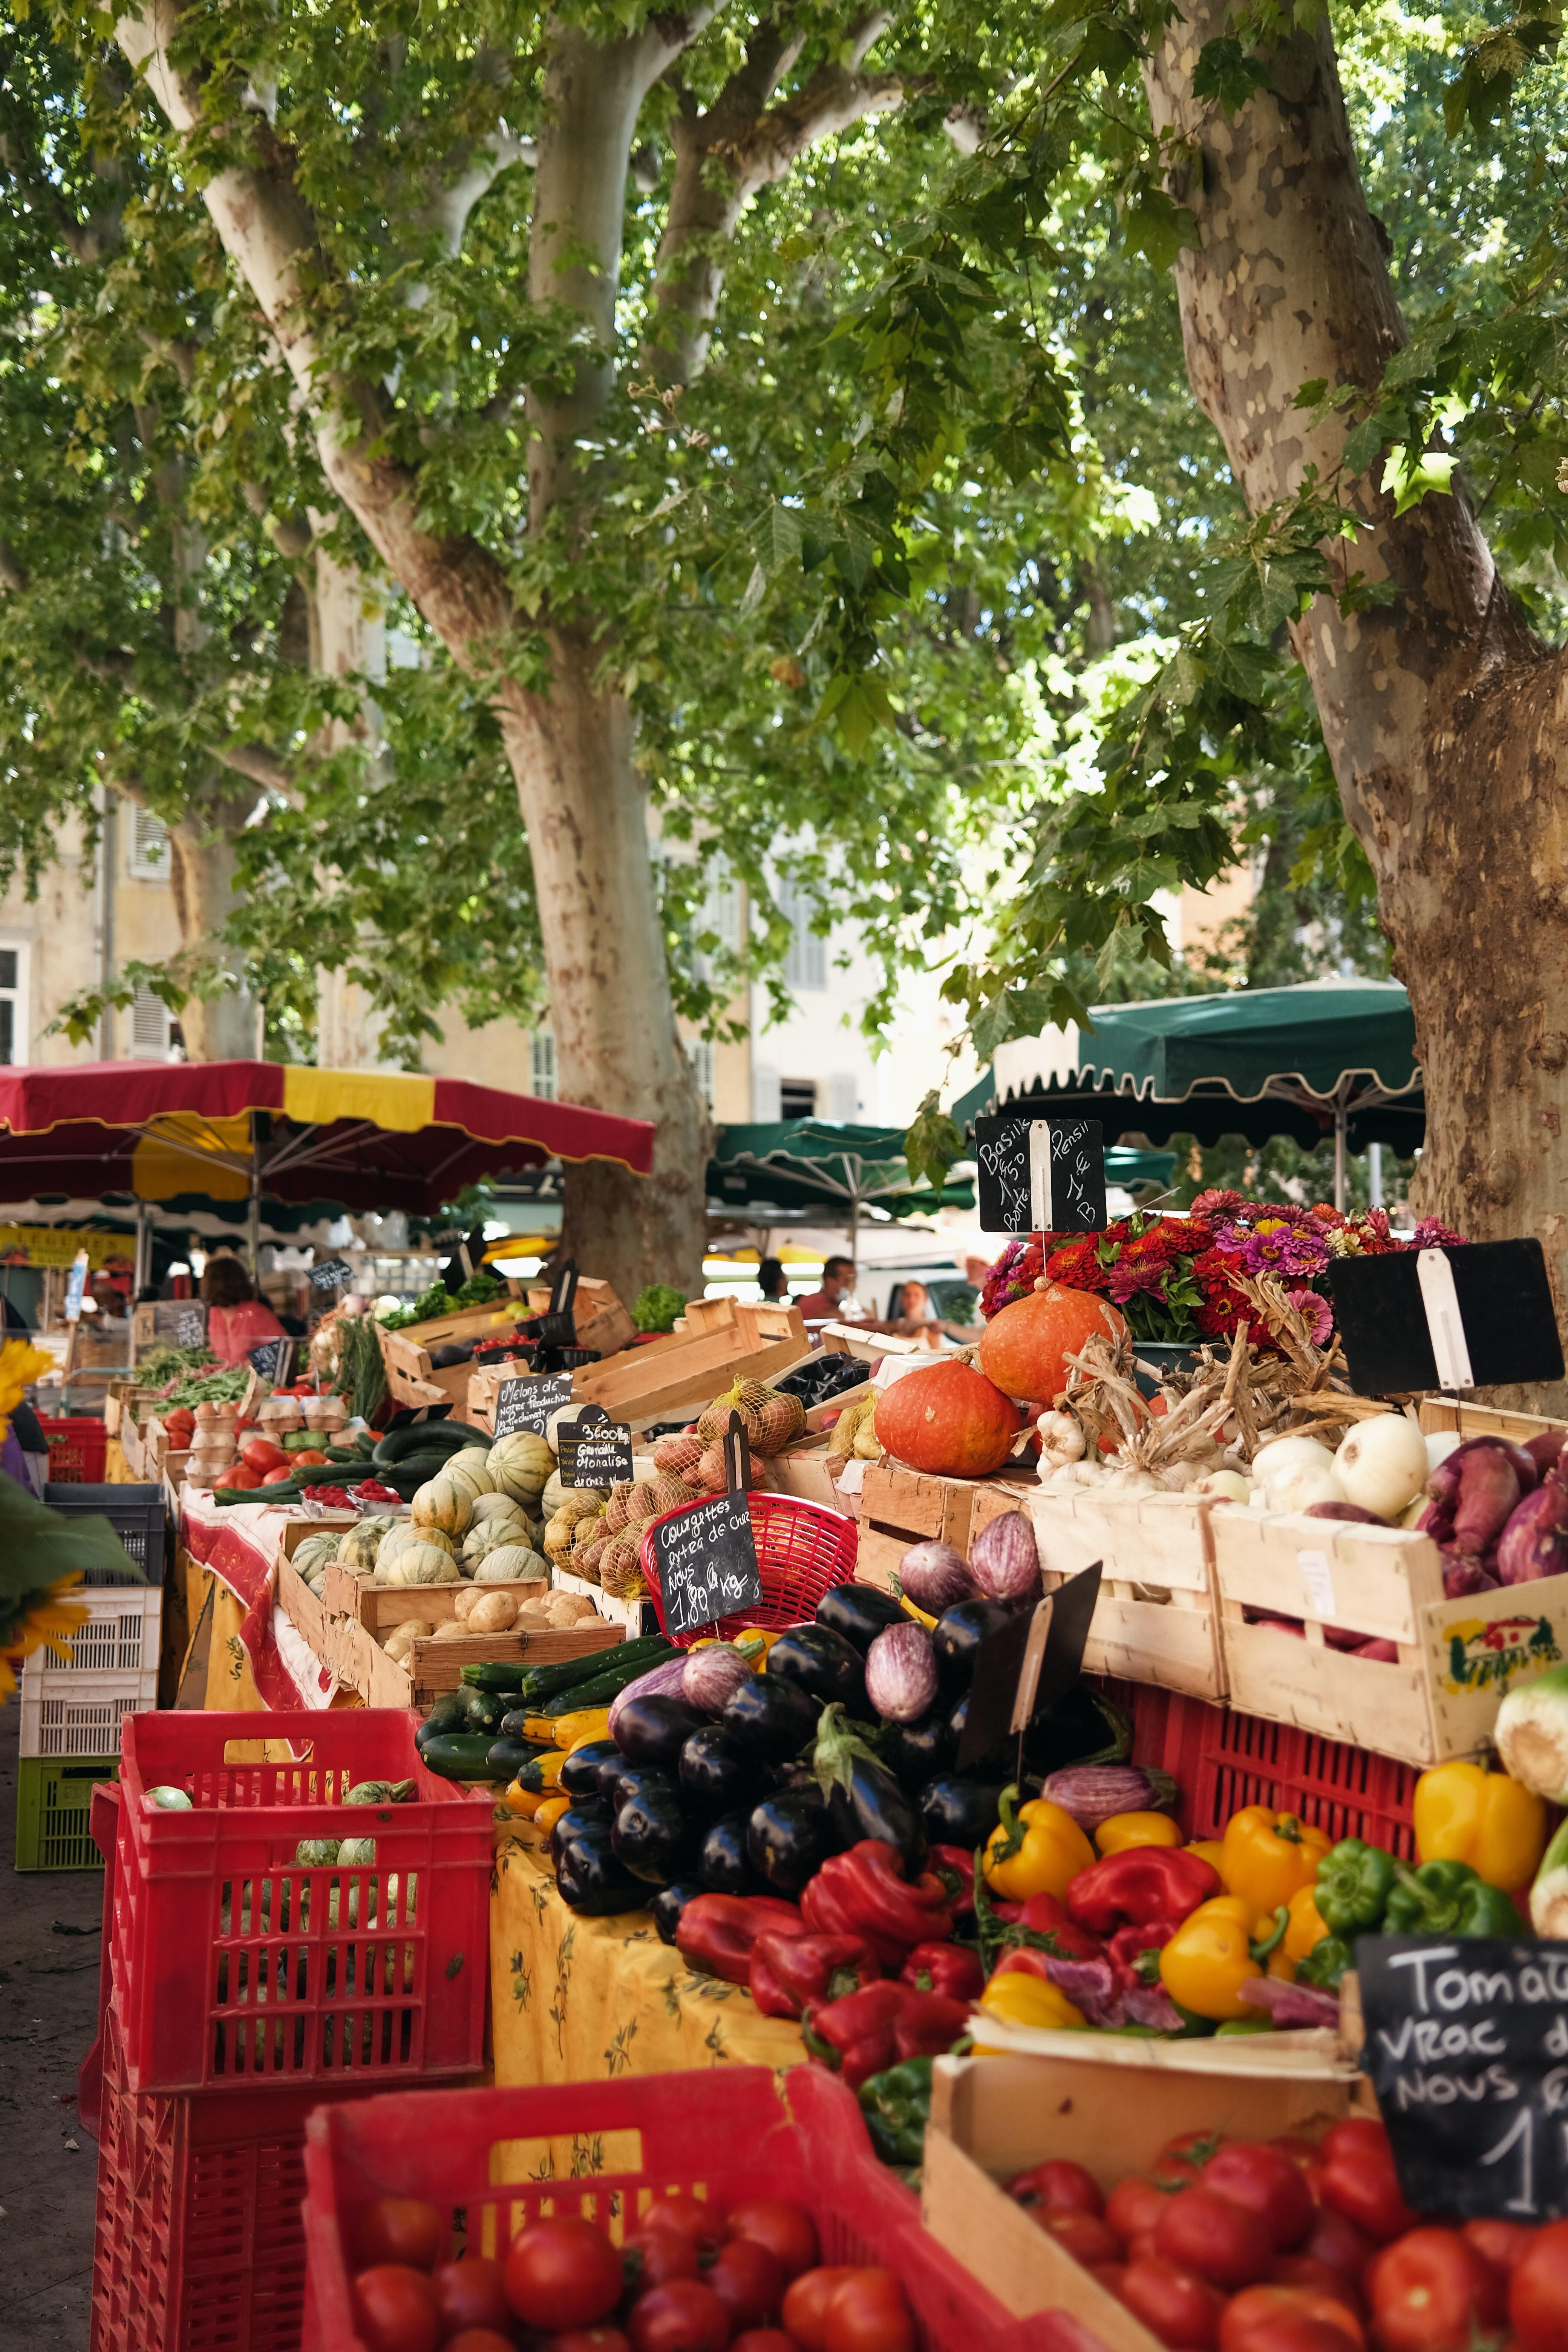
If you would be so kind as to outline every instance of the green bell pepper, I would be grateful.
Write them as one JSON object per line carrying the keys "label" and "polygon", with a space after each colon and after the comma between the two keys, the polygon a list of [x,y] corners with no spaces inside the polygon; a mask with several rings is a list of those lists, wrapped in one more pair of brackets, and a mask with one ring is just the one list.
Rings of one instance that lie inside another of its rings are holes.
{"label": "green bell pepper", "polygon": [[1344,1975],[1354,1964],[1352,1945],[1341,1937],[1331,1935],[1321,1939],[1297,1966],[1295,1980],[1331,1991],[1338,1991]]}
{"label": "green bell pepper", "polygon": [[868,2078],[859,2088],[858,2099],[876,2153],[884,2163],[897,2167],[919,2167],[923,2161],[925,2131],[930,2115],[931,2093],[931,2062],[929,2057],[910,2060]]}
{"label": "green bell pepper", "polygon": [[1384,1934],[1421,1934],[1520,1937],[1528,1933],[1509,1894],[1482,1881],[1470,1864],[1456,1860],[1434,1860],[1413,1870],[1395,1864],[1395,1886],[1390,1896],[1383,1925]]}
{"label": "green bell pepper", "polygon": [[1352,1837],[1341,1841],[1318,1864],[1314,1891],[1315,1906],[1331,1936],[1350,1942],[1356,1934],[1374,1931],[1382,1923],[1394,1883],[1395,1862],[1391,1854]]}

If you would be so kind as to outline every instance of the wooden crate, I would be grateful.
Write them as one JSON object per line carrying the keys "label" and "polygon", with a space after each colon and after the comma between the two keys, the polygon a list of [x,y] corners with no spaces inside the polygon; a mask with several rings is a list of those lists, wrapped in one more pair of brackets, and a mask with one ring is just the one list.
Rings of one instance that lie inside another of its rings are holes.
{"label": "wooden crate", "polygon": [[[458,1585],[379,1587],[361,1591],[367,1622],[343,1616],[329,1617],[328,1663],[341,1680],[360,1692],[369,1706],[427,1708],[438,1692],[458,1688],[461,1665],[489,1661],[552,1664],[618,1646],[626,1637],[626,1628],[598,1618],[565,1631],[538,1630],[417,1641],[402,1665],[387,1659],[383,1644],[396,1624],[416,1615],[437,1624],[451,1619]],[[520,1597],[537,1597],[543,1587],[523,1588],[507,1587]]]}
{"label": "wooden crate", "polygon": [[1063,2311],[1089,2331],[1105,2352],[1159,2352],[1157,2338],[1005,2192],[1005,2180],[1048,2157],[1080,2162],[1108,2192],[1127,2173],[1146,2168],[1168,2139],[1198,2129],[1262,2140],[1285,2133],[1316,2138],[1352,2110],[1352,2085],[1336,2072],[1314,2076],[1264,2056],[1222,2074],[1153,2062],[1139,2053],[1113,2076],[1090,2056],[938,2059],[932,2067],[932,2100],[922,2178],[921,2211],[924,2228],[1016,2317],[1046,2311]]}
{"label": "wooden crate", "polygon": [[[595,1350],[605,1359],[631,1347],[637,1338],[637,1326],[610,1283],[604,1280],[580,1276],[574,1297],[573,1314],[576,1347]],[[528,1314],[538,1317],[549,1311],[552,1293],[549,1286],[535,1286],[527,1290]]]}
{"label": "wooden crate", "polygon": [[[1103,1577],[1083,1661],[1085,1671],[1156,1685],[1208,1701],[1223,1700],[1227,1690],[1210,1524],[1214,1505],[1182,1495],[1101,1495],[1088,1487],[1062,1490],[1037,1486],[1026,1505],[1036,1528],[1047,1592],[1099,1560]],[[976,1506],[971,1538],[1007,1504],[987,1496]]]}
{"label": "wooden crate", "polygon": [[666,1419],[688,1418],[741,1376],[764,1381],[797,1362],[809,1348],[805,1326],[797,1308],[717,1300],[700,1303],[709,1308],[729,1310],[708,1317],[706,1328],[665,1336],[604,1363],[584,1368],[574,1380],[574,1397],[604,1404],[610,1418],[637,1425]]}
{"label": "wooden crate", "polygon": [[493,1302],[395,1330],[376,1328],[390,1391],[398,1402],[415,1406],[447,1401],[457,1409],[465,1402],[471,1367],[469,1361],[437,1369],[430,1361],[431,1350],[456,1342],[481,1339],[514,1325],[526,1310],[514,1287],[511,1303]]}
{"label": "wooden crate", "polygon": [[904,1553],[918,1541],[934,1538],[947,1542],[967,1558],[977,1496],[994,1496],[986,1506],[992,1514],[1025,1507],[1038,1485],[1034,1469],[1011,1466],[985,1480],[922,1474],[886,1459],[867,1465],[860,1492],[860,1529],[858,1579],[887,1587]]}
{"label": "wooden crate", "polygon": [[318,1660],[331,1671],[334,1632],[330,1611],[293,1567],[293,1553],[309,1535],[340,1529],[345,1531],[355,1523],[355,1515],[351,1513],[289,1520],[281,1532],[277,1554],[276,1595],[279,1604]]}
{"label": "wooden crate", "polygon": [[[1222,1504],[1211,1518],[1229,1700],[1235,1708],[1425,1768],[1451,1757],[1472,1756],[1489,1741],[1505,1692],[1568,1656],[1568,1575],[1450,1600],[1444,1599],[1442,1559],[1434,1541],[1412,1531],[1263,1513]],[[1391,1642],[1398,1648],[1394,1663],[1360,1658],[1327,1645],[1325,1625]],[[1249,1607],[1303,1620],[1306,1638],[1244,1619]]]}
{"label": "wooden crate", "polygon": [[1420,1426],[1424,1433],[1456,1433],[1465,1439],[1487,1435],[1500,1435],[1521,1445],[1536,1435],[1568,1429],[1568,1422],[1460,1402],[1448,1397],[1425,1397],[1418,1409]]}

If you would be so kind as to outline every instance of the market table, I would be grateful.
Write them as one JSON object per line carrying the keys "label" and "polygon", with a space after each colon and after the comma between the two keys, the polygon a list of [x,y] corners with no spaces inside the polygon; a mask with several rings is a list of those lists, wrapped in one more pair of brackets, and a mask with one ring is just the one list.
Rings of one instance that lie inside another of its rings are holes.
{"label": "market table", "polygon": [[499,1831],[490,1914],[491,2010],[495,2082],[505,2086],[658,2074],[726,2063],[762,2064],[779,2070],[803,2063],[806,2055],[797,2025],[761,2015],[746,1990],[691,1969],[678,1950],[661,1942],[647,1911],[595,1919],[574,1913],[558,1894],[540,1832],[516,1822]]}

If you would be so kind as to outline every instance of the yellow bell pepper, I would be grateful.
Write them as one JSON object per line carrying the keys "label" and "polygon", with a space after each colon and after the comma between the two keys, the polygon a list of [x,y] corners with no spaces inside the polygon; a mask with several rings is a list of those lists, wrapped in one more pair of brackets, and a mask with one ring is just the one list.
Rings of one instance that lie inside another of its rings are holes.
{"label": "yellow bell pepper", "polygon": [[1220,1840],[1196,1840],[1189,1843],[1184,1850],[1198,1856],[1208,1863],[1217,1872],[1224,1885],[1223,1858],[1223,1845]]}
{"label": "yellow bell pepper", "polygon": [[1016,1787],[1004,1790],[1000,1805],[1001,1821],[985,1845],[983,1870],[988,1886],[1005,1900],[1023,1901],[1041,1891],[1060,1896],[1077,1873],[1090,1866],[1096,1859],[1094,1849],[1079,1823],[1062,1807],[1042,1798],[1017,1807]]}
{"label": "yellow bell pepper", "polygon": [[1087,2029],[1088,2020],[1057,1986],[1039,1977],[1021,1972],[1010,1972],[991,1978],[980,1998],[980,2007],[990,2014],[1016,2024],[1058,2029]]}
{"label": "yellow bell pepper", "polygon": [[1101,1822],[1092,1835],[1101,1856],[1141,1847],[1173,1847],[1182,1844],[1182,1834],[1176,1823],[1167,1814],[1146,1811],[1114,1815]]}
{"label": "yellow bell pepper", "polygon": [[1543,1801],[1503,1772],[1489,1772],[1478,1763],[1456,1761],[1436,1767],[1419,1776],[1414,1794],[1413,1821],[1418,1861],[1459,1860],[1468,1863],[1484,1882],[1510,1892],[1528,1885],[1534,1877],[1547,1843],[1547,1810]]}
{"label": "yellow bell pepper", "polygon": [[[1289,1899],[1283,1936],[1268,1959],[1267,1971],[1269,1976],[1286,1981],[1294,1981],[1299,1965],[1329,1932],[1316,1907],[1315,1887],[1302,1887]],[[1260,1931],[1267,1935],[1270,1923],[1259,1923]]]}
{"label": "yellow bell pepper", "polygon": [[564,1794],[559,1794],[542,1801],[533,1817],[536,1825],[548,1836],[555,1823],[571,1806],[572,1799]]}
{"label": "yellow bell pepper", "polygon": [[1252,1915],[1271,1915],[1279,1906],[1287,1906],[1300,1888],[1314,1885],[1319,1862],[1335,1843],[1324,1832],[1305,1826],[1291,1813],[1278,1813],[1261,1805],[1244,1808],[1227,1821],[1222,1846],[1221,1875],[1227,1893],[1242,1898]]}
{"label": "yellow bell pepper", "polygon": [[[1241,1985],[1260,1979],[1265,1971],[1260,1964],[1271,1937],[1278,1949],[1279,1921],[1258,1922],[1250,1904],[1237,1895],[1213,1898],[1190,1914],[1159,1952],[1160,1980],[1173,2001],[1200,2017],[1221,2021],[1255,2017],[1260,2012],[1240,1999]],[[1254,1934],[1258,1924],[1267,1929],[1260,1946],[1255,1947]]]}

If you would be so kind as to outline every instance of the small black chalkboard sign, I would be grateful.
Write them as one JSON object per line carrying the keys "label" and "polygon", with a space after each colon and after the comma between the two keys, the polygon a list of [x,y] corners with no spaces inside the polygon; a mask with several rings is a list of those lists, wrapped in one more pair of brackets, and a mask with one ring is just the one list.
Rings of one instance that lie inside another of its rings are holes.
{"label": "small black chalkboard sign", "polygon": [[575,1337],[574,1303],[578,1283],[578,1272],[574,1260],[567,1259],[556,1274],[552,1282],[549,1309],[531,1321],[528,1330],[541,1344],[565,1348],[573,1346]]}
{"label": "small black chalkboard sign", "polygon": [[340,1257],[333,1256],[309,1269],[309,1280],[311,1287],[323,1293],[352,1286],[353,1277],[352,1269],[348,1263]]}
{"label": "small black chalkboard sign", "polygon": [[1097,1562],[1070,1579],[1032,1611],[1022,1612],[985,1641],[977,1652],[957,1761],[961,1772],[1002,1751],[1010,1735],[1021,1737],[1029,1720],[1056,1706],[1077,1682],[1101,1580],[1102,1563]]}
{"label": "small black chalkboard sign", "polygon": [[201,1305],[194,1303],[178,1307],[174,1319],[174,1345],[181,1349],[200,1348],[204,1344],[206,1334],[205,1310]]}
{"label": "small black chalkboard sign", "polygon": [[1107,1222],[1102,1126],[1095,1120],[1043,1118],[1016,1114],[975,1120],[975,1139],[980,1224],[985,1232],[1090,1232],[1103,1229]]}
{"label": "small black chalkboard sign", "polygon": [[633,1476],[633,1454],[630,1424],[611,1423],[603,1405],[584,1404],[572,1422],[563,1423],[558,1432],[558,1467],[562,1484],[568,1487],[581,1486],[606,1490]]}
{"label": "small black chalkboard sign", "polygon": [[1358,1938],[1355,1955],[1365,2032],[1361,2064],[1374,2086],[1405,2200],[1413,2208],[1434,2214],[1536,2221],[1568,2215],[1568,1943],[1543,1941],[1517,1944],[1500,1939],[1385,1937]]}
{"label": "small black chalkboard sign", "polygon": [[282,1385],[289,1380],[294,1344],[289,1337],[281,1336],[259,1344],[247,1351],[247,1360],[260,1376],[276,1387]]}
{"label": "small black chalkboard sign", "polygon": [[542,1376],[521,1376],[498,1383],[495,1433],[496,1440],[526,1429],[542,1434],[552,1415],[572,1402],[573,1374],[569,1372]]}
{"label": "small black chalkboard sign", "polygon": [[1333,1258],[1327,1272],[1337,1323],[1353,1389],[1369,1395],[1436,1389],[1454,1391],[1501,1382],[1551,1381],[1563,1378],[1564,1363],[1542,1245],[1534,1237],[1429,1250],[1403,1249],[1384,1255]]}
{"label": "small black chalkboard sign", "polygon": [[666,1633],[673,1637],[688,1633],[718,1619],[742,1613],[759,1605],[763,1596],[747,1495],[750,1469],[743,1425],[733,1412],[724,1445],[730,1488],[724,1496],[679,1511],[652,1529]]}

